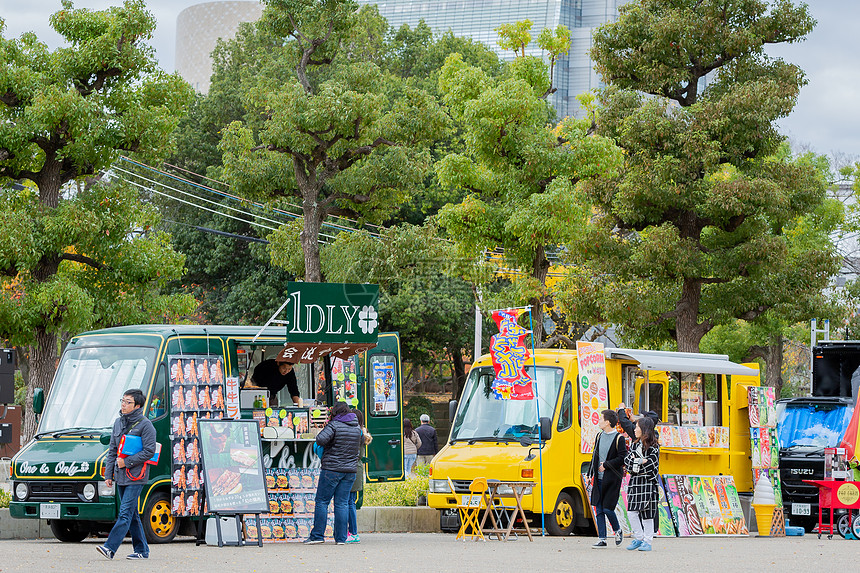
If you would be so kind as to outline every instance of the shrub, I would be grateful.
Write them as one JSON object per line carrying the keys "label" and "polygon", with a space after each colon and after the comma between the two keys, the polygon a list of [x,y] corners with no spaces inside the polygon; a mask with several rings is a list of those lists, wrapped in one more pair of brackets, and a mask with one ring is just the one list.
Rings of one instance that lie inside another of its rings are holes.
{"label": "shrub", "polygon": [[4,490],[0,490],[0,509],[8,508],[12,499],[12,495]]}
{"label": "shrub", "polygon": [[417,466],[414,470],[416,474],[408,476],[406,480],[397,482],[365,483],[364,490],[363,506],[416,506],[418,496],[427,494],[429,490],[429,466]]}
{"label": "shrub", "polygon": [[433,414],[432,402],[427,398],[420,396],[413,396],[408,400],[404,410],[404,418],[409,418],[413,425],[416,429],[421,423],[419,417],[423,414],[430,416],[430,424],[435,427],[436,423]]}

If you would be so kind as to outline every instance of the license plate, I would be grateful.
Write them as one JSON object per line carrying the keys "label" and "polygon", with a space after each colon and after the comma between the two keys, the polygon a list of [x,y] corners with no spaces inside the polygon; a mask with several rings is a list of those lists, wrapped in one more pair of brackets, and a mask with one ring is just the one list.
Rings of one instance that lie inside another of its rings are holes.
{"label": "license plate", "polygon": [[45,519],[60,519],[60,503],[54,503],[52,504],[40,504],[40,518]]}
{"label": "license plate", "polygon": [[480,507],[481,497],[480,495],[461,495],[461,506],[468,507]]}
{"label": "license plate", "polygon": [[792,503],[791,511],[792,515],[798,515],[809,516],[811,512],[811,507],[809,503]]}

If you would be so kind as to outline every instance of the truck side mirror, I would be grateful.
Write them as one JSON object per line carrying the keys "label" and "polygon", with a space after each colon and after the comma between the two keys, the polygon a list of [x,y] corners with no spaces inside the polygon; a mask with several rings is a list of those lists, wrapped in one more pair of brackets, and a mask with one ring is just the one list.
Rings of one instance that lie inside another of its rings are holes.
{"label": "truck side mirror", "polygon": [[33,395],[33,410],[36,415],[40,415],[43,411],[44,407],[44,392],[42,388],[35,388]]}
{"label": "truck side mirror", "polygon": [[453,423],[456,413],[458,404],[458,400],[449,400],[448,406],[449,422]]}
{"label": "truck side mirror", "polygon": [[550,418],[546,417],[542,417],[539,419],[540,425],[540,431],[541,441],[545,442],[550,440],[552,433],[552,423]]}

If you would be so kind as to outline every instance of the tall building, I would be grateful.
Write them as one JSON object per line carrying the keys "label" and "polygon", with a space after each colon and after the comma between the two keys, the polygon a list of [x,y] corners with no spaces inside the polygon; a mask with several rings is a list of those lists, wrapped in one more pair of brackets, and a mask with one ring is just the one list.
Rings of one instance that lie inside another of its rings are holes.
{"label": "tall building", "polygon": [[204,94],[208,92],[212,70],[211,52],[215,47],[218,39],[228,40],[234,37],[237,32],[240,23],[255,21],[261,17],[263,7],[259,0],[251,1],[220,1],[198,4],[181,11],[177,18],[175,69],[197,91]]}
{"label": "tall building", "polygon": [[554,86],[558,89],[550,98],[560,118],[577,114],[579,106],[575,96],[601,86],[600,79],[593,69],[593,62],[589,56],[593,30],[603,24],[616,20],[619,6],[628,0],[356,0],[361,4],[375,4],[394,30],[406,24],[413,28],[422,20],[436,33],[452,32],[457,37],[469,37],[484,44],[495,52],[504,60],[514,60],[515,54],[498,46],[498,35],[495,30],[499,25],[528,19],[533,22],[532,33],[533,40],[525,53],[547,59],[536,43],[537,36],[544,27],[554,29],[561,24],[571,30],[571,50],[556,63]]}

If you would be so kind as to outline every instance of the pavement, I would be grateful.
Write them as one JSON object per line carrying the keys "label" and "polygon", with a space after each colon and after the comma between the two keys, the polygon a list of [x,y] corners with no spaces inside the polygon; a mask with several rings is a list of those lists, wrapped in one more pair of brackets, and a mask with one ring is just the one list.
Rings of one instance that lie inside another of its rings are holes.
{"label": "pavement", "polygon": [[855,571],[860,557],[860,541],[848,541],[838,537],[818,539],[816,535],[776,538],[741,537],[696,539],[688,538],[656,539],[651,553],[625,551],[629,538],[621,546],[597,550],[590,548],[595,539],[588,537],[537,537],[533,543],[522,537],[514,541],[458,542],[452,534],[405,533],[401,534],[361,534],[361,544],[338,546],[331,544],[309,546],[290,544],[238,547],[196,546],[191,539],[176,540],[171,544],[151,546],[151,558],[145,561],[127,561],[124,557],[133,550],[128,540],[121,548],[117,558],[111,563],[95,550],[103,540],[90,539],[78,544],[65,544],[52,540],[0,540],[0,572],[66,571],[109,572],[123,571],[149,573],[160,571],[187,572],[239,571],[250,572],[299,571],[303,573],[328,572],[407,573],[431,572],[522,573],[526,571],[665,571],[726,572],[805,571]]}

